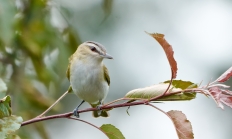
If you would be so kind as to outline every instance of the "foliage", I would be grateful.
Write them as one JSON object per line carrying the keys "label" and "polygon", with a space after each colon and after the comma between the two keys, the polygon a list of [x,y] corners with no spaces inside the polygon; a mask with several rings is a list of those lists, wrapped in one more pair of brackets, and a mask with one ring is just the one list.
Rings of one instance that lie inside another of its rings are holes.
{"label": "foliage", "polygon": [[121,133],[119,129],[118,129],[114,126],[110,124],[107,124],[103,125],[100,127],[101,129],[102,130],[107,134],[108,138],[113,139],[125,139],[125,138],[122,133]]}
{"label": "foliage", "polygon": [[[59,13],[59,7],[53,6],[49,0],[20,0],[16,1],[12,0],[1,0],[0,11],[0,77],[7,83],[8,89],[7,94],[8,94],[15,98],[13,104],[15,113],[24,117],[24,119],[30,119],[36,116],[49,106],[54,102],[53,98],[61,93],[61,89],[64,78],[68,57],[76,48],[77,44],[79,44],[80,40],[76,32],[66,22],[67,26],[61,25],[58,27],[52,24],[52,20],[55,20],[52,10],[57,8]],[[43,124],[33,125],[32,128],[36,129],[44,139],[49,138],[44,128]],[[25,135],[29,130],[20,129],[20,135]],[[59,62],[62,66],[56,66]],[[32,138],[31,136],[26,138]]]}
{"label": "foliage", "polygon": [[[12,115],[11,104],[11,97],[9,96],[3,97],[5,98],[0,99],[0,131],[0,139],[11,138],[9,137],[14,138],[14,132],[18,129],[19,129],[23,120],[22,117],[18,116]],[[3,81],[2,82],[0,77],[0,79],[0,96],[4,95],[7,89],[4,82]],[[16,136],[18,137],[17,134]]]}
{"label": "foliage", "polygon": [[192,128],[191,124],[189,120],[187,120],[186,116],[180,111],[171,111],[167,112],[168,116],[170,116],[174,124],[179,138],[182,139],[190,139],[194,138],[192,130]]}
{"label": "foliage", "polygon": [[[194,92],[190,92],[184,93],[184,90],[190,87],[195,88],[198,86],[188,81],[177,80],[173,80],[169,89],[166,94],[168,96],[164,96],[158,99],[155,100],[158,101],[171,101],[190,100],[195,98],[196,97],[196,93]],[[163,94],[163,92],[165,92],[169,85],[170,81],[166,81],[163,83],[158,84],[143,88],[132,90],[126,94],[125,98],[135,98],[150,99],[158,96]],[[183,93],[173,94],[172,93],[178,92],[182,92],[183,90]],[[195,86],[192,86],[193,84]]]}
{"label": "foliage", "polygon": [[[65,72],[68,63],[67,60],[71,52],[75,51],[78,45],[81,41],[78,33],[69,25],[68,21],[63,16],[57,17],[54,15],[58,14],[62,15],[62,8],[47,0],[19,0],[15,1],[11,0],[0,0],[0,78],[0,123],[1,127],[0,138],[32,138],[29,133],[33,130],[37,131],[43,139],[48,139],[49,137],[42,123],[34,124],[31,123],[58,118],[65,118],[83,122],[95,127],[103,132],[109,139],[123,139],[125,138],[119,129],[114,126],[109,124],[105,124],[99,127],[80,119],[71,118],[73,112],[48,116],[38,115],[42,112],[54,102],[53,98],[55,94],[59,94],[63,93],[61,87],[64,86]],[[152,34],[147,33],[151,36],[161,45],[168,59],[171,71],[171,79],[162,83],[143,88],[135,89],[129,92],[122,98],[111,102],[102,106],[101,109],[109,111],[114,108],[135,106],[136,105],[148,105],[160,111],[170,118],[174,125],[179,139],[194,139],[193,130],[190,122],[185,115],[180,111],[173,110],[168,112],[162,110],[151,104],[151,102],[164,101],[176,101],[191,100],[196,98],[196,94],[199,93],[212,97],[220,108],[224,108],[223,104],[232,107],[232,92],[227,88],[231,87],[222,84],[232,76],[232,68],[230,68],[217,79],[207,85],[200,87],[190,81],[174,80],[177,75],[177,63],[174,57],[174,52],[171,45],[165,39],[163,34],[156,33]],[[102,7],[105,13],[105,20],[112,11],[112,0],[103,0]],[[99,108],[90,108],[79,112],[97,111]],[[20,128],[20,126],[24,126],[29,124],[33,124],[32,129]],[[124,100],[125,102],[117,104],[113,103]],[[11,104],[15,108],[12,113]],[[11,97],[17,98],[12,101]],[[55,108],[51,110],[57,110],[57,106]],[[14,113],[21,116],[12,115]],[[16,135],[16,130],[20,131]],[[25,121],[23,123],[22,116]]]}

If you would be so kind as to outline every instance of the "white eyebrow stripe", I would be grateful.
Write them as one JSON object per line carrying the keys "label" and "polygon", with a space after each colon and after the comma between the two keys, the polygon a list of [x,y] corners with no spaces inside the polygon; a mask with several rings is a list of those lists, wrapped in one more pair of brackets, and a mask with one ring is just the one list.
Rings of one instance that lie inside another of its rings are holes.
{"label": "white eyebrow stripe", "polygon": [[86,45],[88,45],[90,47],[95,47],[96,48],[96,52],[100,55],[102,55],[103,54],[101,50],[98,45],[93,43],[88,43],[87,41]]}
{"label": "white eyebrow stripe", "polygon": [[106,51],[103,45],[97,42],[91,41],[86,41],[85,44],[91,47],[95,47],[98,53],[101,54],[105,54],[106,52]]}
{"label": "white eyebrow stripe", "polygon": [[96,46],[98,45],[91,43],[85,43],[89,46],[97,47]]}

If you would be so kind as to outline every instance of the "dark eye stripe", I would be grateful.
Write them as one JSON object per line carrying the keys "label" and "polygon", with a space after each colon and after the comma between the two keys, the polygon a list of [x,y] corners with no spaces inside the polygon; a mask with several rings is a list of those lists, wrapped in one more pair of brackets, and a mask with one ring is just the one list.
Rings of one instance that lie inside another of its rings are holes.
{"label": "dark eye stripe", "polygon": [[106,51],[103,45],[99,43],[91,41],[87,41],[86,43],[91,43],[97,46],[99,47],[97,48],[101,48],[100,49],[104,54]]}

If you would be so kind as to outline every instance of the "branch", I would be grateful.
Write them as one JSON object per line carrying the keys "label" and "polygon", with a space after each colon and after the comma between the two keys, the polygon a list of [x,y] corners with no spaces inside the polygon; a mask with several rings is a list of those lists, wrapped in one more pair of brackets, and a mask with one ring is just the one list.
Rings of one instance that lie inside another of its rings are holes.
{"label": "branch", "polygon": [[96,128],[102,132],[108,137],[108,135],[100,128],[96,126],[95,125],[88,122],[87,121],[76,118],[69,117],[68,119],[71,119],[83,122],[92,126]]}
{"label": "branch", "polygon": [[[66,113],[54,115],[43,117],[37,117],[33,119],[26,121],[21,124],[21,126],[23,126],[34,123],[47,120],[61,118],[68,118],[73,115],[73,112],[68,112],[70,113]],[[125,103],[112,105],[104,106],[104,104],[101,108],[102,110],[106,110],[115,108],[124,107],[130,106],[141,105],[145,104],[145,101],[139,101],[137,102],[129,103]],[[92,111],[96,111],[99,109],[97,108],[89,108],[82,110],[81,110],[77,112],[82,113]]]}
{"label": "branch", "polygon": [[[136,100],[138,101],[132,102],[130,103],[126,102],[119,104],[109,105],[113,103],[112,102],[116,102],[114,101],[113,101],[105,105],[104,104],[101,108],[101,110],[107,110],[115,108],[126,107],[140,105],[148,105],[149,100],[145,99],[146,100],[142,99],[140,100]],[[71,118],[69,117],[73,115],[73,112],[70,112],[66,113],[54,115],[42,117],[37,117],[30,120],[26,121],[21,124],[21,126],[23,126],[34,123],[42,121],[51,120],[49,119],[66,118]],[[198,92],[202,92],[202,89],[187,89],[184,91],[179,91],[171,93],[172,94],[177,94],[183,92],[191,92],[193,91]],[[80,113],[88,112],[93,111],[98,111],[98,108],[88,108],[86,109],[77,111]],[[117,99],[120,100],[127,100],[127,98],[120,98],[122,99]],[[166,94],[159,97],[156,97],[156,99],[157,99],[166,95],[168,94]],[[153,99],[152,101],[154,101]]]}

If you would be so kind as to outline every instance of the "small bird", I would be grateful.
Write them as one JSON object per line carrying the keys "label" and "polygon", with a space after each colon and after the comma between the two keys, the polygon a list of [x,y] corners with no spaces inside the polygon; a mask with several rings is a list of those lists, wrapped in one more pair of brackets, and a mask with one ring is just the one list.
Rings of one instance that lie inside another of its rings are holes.
{"label": "small bird", "polygon": [[96,117],[102,116],[103,117],[107,117],[110,115],[105,111],[100,111],[100,107],[102,104],[108,93],[110,83],[110,79],[109,75],[108,70],[104,64],[103,65],[103,60],[104,58],[109,59],[113,59],[113,57],[106,53],[106,50],[102,44],[92,41],[87,41],[79,45],[79,46],[75,52],[69,59],[69,63],[68,68],[66,73],[67,77],[69,80],[71,85],[70,86],[73,91],[79,98],[83,100],[74,110],[74,116],[79,117],[78,108],[86,101],[94,108],[98,107],[99,111],[93,111],[93,116]]}

